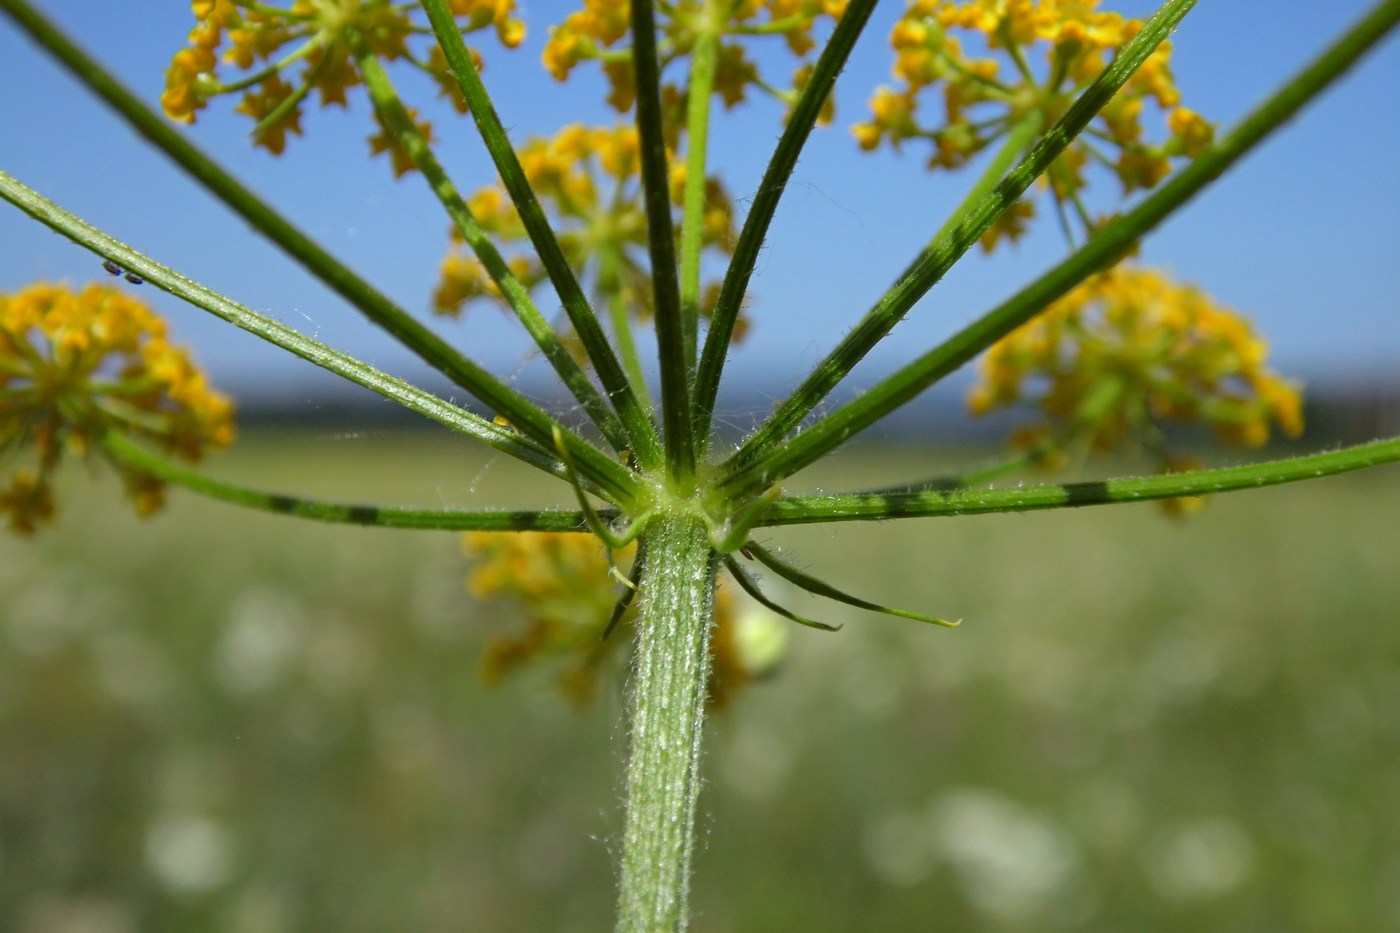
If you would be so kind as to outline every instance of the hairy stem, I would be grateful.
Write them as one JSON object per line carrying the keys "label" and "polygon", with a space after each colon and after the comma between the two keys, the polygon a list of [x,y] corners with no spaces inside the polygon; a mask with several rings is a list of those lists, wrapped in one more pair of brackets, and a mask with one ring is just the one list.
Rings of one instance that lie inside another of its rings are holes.
{"label": "hairy stem", "polygon": [[[478,531],[522,531],[587,532],[583,512],[576,510],[483,510],[467,511],[394,508],[360,504],[330,502],[283,494],[265,492],[218,480],[199,471],[172,462],[155,454],[120,434],[112,433],[103,438],[102,447],[106,454],[127,467],[221,502],[273,513],[330,523],[423,530]],[[605,522],[617,516],[611,509],[600,513]]]}
{"label": "hairy stem", "polygon": [[694,840],[696,803],[700,785],[700,758],[706,687],[710,668],[710,646],[716,561],[703,520],[687,513],[667,512],[654,519],[640,536],[648,557],[643,583],[630,702],[630,737],[626,784],[627,811],[622,854],[617,931],[632,933],[681,930],[687,926],[687,898]]}
{"label": "hairy stem", "polygon": [[[945,222],[930,239],[928,248],[935,248],[943,239],[951,237],[968,216],[974,212],[982,202],[993,195],[1002,179],[1014,166],[1017,159],[1032,144],[1043,125],[1043,116],[1039,111],[1030,110],[1007,131],[1003,144],[963,200]],[[904,272],[904,276],[914,271],[912,267]]]}
{"label": "hairy stem", "polygon": [[694,400],[697,438],[702,445],[707,442],[725,359],[753,270],[774,214],[802,150],[839,75],[874,8],[876,0],[851,0],[816,64],[807,85],[794,108],[766,170],[738,238],[709,327],[696,374]]}
{"label": "hairy stem", "polygon": [[655,20],[652,0],[639,0],[631,4],[633,51],[636,91],[636,118],[653,292],[653,302],[660,363],[662,416],[665,462],[670,478],[682,484],[693,483],[696,459],[693,439],[689,384],[692,362],[685,357],[685,329],[683,325],[669,188],[669,167],[664,134]]}
{"label": "hairy stem", "polygon": [[620,249],[614,245],[603,250],[599,258],[599,275],[600,289],[608,294],[608,312],[614,340],[624,368],[644,409],[651,410],[653,406],[646,382],[646,376],[637,347],[625,292],[622,286],[623,257]]}
{"label": "hairy stem", "polygon": [[698,330],[703,222],[705,199],[709,120],[718,52],[718,40],[714,30],[718,29],[723,15],[716,0],[706,0],[705,20],[711,28],[698,36],[692,50],[686,137],[686,174],[683,192],[679,294],[684,342],[683,354],[689,371],[695,366]]}
{"label": "hairy stem", "polygon": [[829,496],[787,497],[771,503],[753,524],[759,526],[1024,511],[1153,500],[1218,493],[1302,481],[1400,461],[1400,438],[1392,438],[1333,451],[1239,466],[1148,476],[1063,484],[1046,484],[1014,487],[863,493]]}

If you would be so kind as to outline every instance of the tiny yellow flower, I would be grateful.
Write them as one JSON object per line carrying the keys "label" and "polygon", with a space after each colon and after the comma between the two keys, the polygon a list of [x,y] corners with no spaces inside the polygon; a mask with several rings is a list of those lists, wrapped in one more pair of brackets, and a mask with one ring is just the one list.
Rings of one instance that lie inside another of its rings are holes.
{"label": "tiny yellow flower", "polygon": [[[416,168],[413,158],[408,151],[401,143],[399,136],[385,127],[375,113],[375,121],[380,130],[368,138],[371,154],[389,153],[391,160],[392,171],[395,177],[400,177]],[[435,139],[430,121],[417,119],[417,108],[408,108],[407,112],[418,132],[425,141],[431,144]]]}
{"label": "tiny yellow flower", "polygon": [[1168,127],[1173,135],[1173,142],[1185,156],[1194,157],[1213,141],[1214,127],[1194,111],[1184,107],[1177,107],[1170,112],[1168,119]]}
{"label": "tiny yellow flower", "polygon": [[9,528],[17,534],[26,535],[34,533],[40,525],[53,521],[54,509],[51,486],[47,480],[26,469],[19,469],[9,479],[9,487],[0,492],[0,514],[6,515]]}
{"label": "tiny yellow flower", "polygon": [[287,132],[301,136],[300,113],[296,106],[285,106],[293,100],[294,89],[274,74],[255,89],[244,94],[241,102],[233,109],[254,119],[258,125],[258,132],[254,141],[274,155],[279,155],[284,151]]}
{"label": "tiny yellow flower", "polygon": [[449,9],[455,17],[467,19],[464,31],[475,31],[490,26],[494,27],[502,44],[508,48],[516,48],[525,38],[525,25],[512,16],[515,9],[515,0],[450,0]]}

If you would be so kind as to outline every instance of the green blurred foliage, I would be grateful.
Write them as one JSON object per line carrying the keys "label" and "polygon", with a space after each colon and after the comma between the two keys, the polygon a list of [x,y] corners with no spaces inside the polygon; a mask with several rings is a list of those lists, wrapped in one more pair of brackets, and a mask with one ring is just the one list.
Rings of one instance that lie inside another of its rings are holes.
{"label": "green blurred foliage", "polygon": [[[1400,505],[1394,470],[1222,498],[1189,522],[1166,521],[1153,506],[798,529],[773,534],[784,553],[847,589],[966,621],[954,633],[787,596],[798,609],[847,626],[837,635],[795,630],[785,667],[713,721],[695,898],[696,931],[1003,930],[1373,930],[1400,928],[1400,565],[1385,517]],[[620,822],[620,683],[595,708],[578,714],[554,692],[547,671],[486,690],[475,673],[482,641],[519,623],[500,605],[473,605],[463,594],[464,562],[454,535],[328,527],[236,510],[175,493],[165,514],[143,523],[83,476],[71,477],[58,527],[31,541],[0,540],[0,929],[37,933],[171,931],[596,930],[612,926],[611,850]],[[400,504],[540,504],[558,492],[456,443],[397,436],[342,438],[323,436],[249,437],[216,471],[287,491]],[[932,472],[922,452],[853,452],[811,480],[824,486]]]}

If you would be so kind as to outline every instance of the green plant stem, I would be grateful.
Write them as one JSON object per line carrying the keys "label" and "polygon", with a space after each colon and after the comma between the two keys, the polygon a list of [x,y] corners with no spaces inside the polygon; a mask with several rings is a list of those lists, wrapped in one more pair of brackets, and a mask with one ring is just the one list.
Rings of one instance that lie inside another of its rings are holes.
{"label": "green plant stem", "polygon": [[640,543],[647,553],[637,625],[637,639],[629,702],[630,732],[626,784],[626,823],[623,837],[617,930],[621,933],[657,933],[684,929],[687,924],[687,899],[695,832],[695,812],[700,783],[701,740],[708,678],[716,560],[703,520],[687,511],[679,510],[661,513],[643,530]]}
{"label": "green plant stem", "polygon": [[[567,478],[570,471],[556,456],[527,439],[373,367],[252,310],[177,273],[84,222],[0,170],[0,196],[40,222],[100,256],[107,257],[156,286],[310,362],[392,400],[416,412],[556,476]],[[596,484],[599,494],[619,504],[632,501],[637,480],[621,464],[603,455],[573,434],[569,449],[584,476]],[[526,403],[525,415],[556,425],[543,411]],[[589,462],[588,471],[582,469],[585,456]]]}
{"label": "green plant stem", "polygon": [[781,478],[767,466],[749,471],[751,465],[792,431],[905,315],[1020,196],[1043,173],[1148,58],[1194,5],[1196,0],[1167,0],[1066,112],[994,188],[993,193],[953,225],[953,234],[921,252],[905,273],[787,399],[778,408],[772,417],[725,463],[730,472],[744,474],[742,484],[757,484],[767,477],[774,482]]}
{"label": "green plant stem", "polygon": [[0,0],[0,8],[25,32],[122,117],[136,131],[236,213],[372,321],[453,382],[517,424],[528,421],[533,404],[460,353],[319,246],[188,141],[160,115],[140,101],[91,58],[23,0]]}
{"label": "green plant stem", "polygon": [[636,121],[639,137],[639,153],[653,291],[653,301],[660,365],[662,421],[667,473],[683,490],[693,483],[696,463],[690,395],[691,359],[685,355],[686,340],[677,273],[668,166],[660,88],[660,68],[657,56],[653,0],[636,0],[630,4],[636,96]]}
{"label": "green plant stem", "polygon": [[1003,476],[1036,465],[1063,448],[1066,438],[1058,437],[1051,441],[986,462],[959,473],[942,475],[923,480],[863,490],[855,494],[862,495],[886,495],[892,493],[908,493],[966,488],[990,482]]}
{"label": "green plant stem", "polygon": [[717,0],[705,0],[702,12],[707,28],[698,35],[691,51],[686,136],[686,173],[682,197],[682,212],[679,299],[682,317],[683,355],[686,361],[688,379],[693,379],[698,341],[702,240],[705,203],[709,123],[718,50],[717,31],[725,14],[718,8]]}
{"label": "green plant stem", "polygon": [[642,405],[651,410],[652,404],[646,382],[646,377],[637,348],[632,324],[622,286],[622,256],[618,247],[610,246],[601,251],[599,258],[599,277],[600,289],[609,295],[609,317],[613,332],[613,337],[623,365]]}
{"label": "green plant stem", "polygon": [[606,392],[626,428],[635,457],[644,468],[660,464],[661,450],[653,421],[647,411],[643,409],[629,381],[561,248],[492,104],[446,0],[420,0],[469,108],[471,115],[539,257]]}
{"label": "green plant stem", "polygon": [[475,218],[405,108],[378,58],[366,49],[363,38],[355,41],[357,61],[368,91],[383,124],[396,135],[419,169],[465,241],[478,258],[505,299],[567,387],[616,451],[626,449],[630,444],[624,427],[533,301],[527,288],[515,275]]}
{"label": "green plant stem", "polygon": [[757,518],[753,526],[766,526],[915,517],[926,517],[1024,511],[1146,501],[1227,492],[1308,480],[1400,461],[1400,438],[1392,438],[1333,451],[1247,465],[1168,474],[1077,483],[902,493],[871,493],[829,496],[784,497],[773,502]]}
{"label": "green plant stem", "polygon": [[876,0],[851,0],[819,57],[809,81],[793,109],[757,190],[735,246],[709,326],[695,380],[694,398],[696,434],[701,444],[708,443],[719,385],[733,333],[758,256],[780,200],[804,146],[838,77],[874,8]]}
{"label": "green plant stem", "polygon": [[750,467],[750,488],[759,488],[795,472],[910,400],[975,357],[978,353],[1032,318],[1091,274],[1114,264],[1130,246],[1223,173],[1353,65],[1400,22],[1400,0],[1386,0],[1345,33],[1309,65],[1236,126],[1158,188],[1137,207],[1106,225],[1075,253],[957,334],[774,450]]}
{"label": "green plant stem", "polygon": [[[323,522],[406,529],[457,531],[517,531],[588,532],[583,515],[579,510],[482,510],[478,511],[422,510],[329,502],[282,494],[268,493],[214,479],[196,470],[184,467],[152,453],[130,439],[117,434],[110,434],[102,440],[102,448],[124,466],[219,501],[258,510]],[[606,521],[616,518],[616,513],[608,509],[599,516]]]}
{"label": "green plant stem", "polygon": [[[936,248],[941,241],[952,237],[965,218],[969,217],[981,203],[992,197],[1002,179],[1014,166],[1017,159],[1031,144],[1043,126],[1043,116],[1039,110],[1030,110],[1007,131],[1003,144],[985,168],[972,188],[942,226],[930,239],[928,248]],[[912,265],[901,274],[901,278],[911,275],[916,268]]]}

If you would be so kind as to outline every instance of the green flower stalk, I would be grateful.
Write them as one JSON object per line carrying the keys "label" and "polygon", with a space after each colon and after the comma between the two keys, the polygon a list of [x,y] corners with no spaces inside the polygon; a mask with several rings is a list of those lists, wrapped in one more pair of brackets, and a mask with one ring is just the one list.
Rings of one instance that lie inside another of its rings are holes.
{"label": "green flower stalk", "polygon": [[[16,530],[31,532],[55,513],[51,479],[67,452],[110,464],[147,512],[167,485],[239,506],[337,524],[468,531],[476,594],[508,594],[531,607],[532,629],[496,645],[486,666],[494,676],[547,655],[566,657],[561,682],[586,699],[605,649],[630,647],[626,813],[620,848],[617,929],[634,933],[686,929],[706,712],[747,676],[734,645],[725,575],[775,613],[816,628],[834,627],[787,611],[763,592],[749,559],[804,591],[864,610],[951,628],[958,620],[883,605],[876,594],[846,594],[762,546],[757,530],[787,525],[963,515],[1159,500],[1183,509],[1184,498],[1315,478],[1400,460],[1400,439],[1229,468],[1197,469],[1167,448],[1165,422],[1205,424],[1224,442],[1253,446],[1302,429],[1298,388],[1266,367],[1266,344],[1237,314],[1147,268],[1118,263],[1156,226],[1217,179],[1352,66],[1400,22],[1400,0],[1385,0],[1236,126],[1218,131],[1181,103],[1170,72],[1168,39],[1195,0],[1169,0],[1143,23],[1098,10],[1097,3],[911,1],[892,33],[896,85],[875,92],[871,119],[853,128],[861,147],[928,145],[935,170],[955,171],[987,152],[982,175],[891,286],[731,456],[714,454],[714,407],[760,249],[807,138],[832,118],[831,92],[870,18],[875,0],[772,0],[743,4],[589,0],[549,32],[543,64],[561,82],[583,64],[602,67],[611,103],[632,125],[581,127],[513,148],[467,41],[490,35],[510,49],[525,33],[512,0],[422,0],[420,7],[383,1],[294,0],[286,4],[195,0],[196,29],[168,67],[162,115],[129,93],[23,0],[0,0],[0,9],[190,176],[364,315],[479,402],[484,415],[392,376],[191,280],[0,170],[0,197],[125,273],[569,485],[577,509],[420,511],[287,496],[209,478],[196,460],[233,439],[231,410],[143,307],[106,286],[73,293],[40,284],[0,303],[0,509]],[[362,86],[374,110],[372,151],[390,155],[395,175],[420,175],[451,223],[453,242],[434,304],[454,315],[482,298],[503,304],[519,319],[591,425],[574,431],[375,290],[173,130],[222,95],[237,94],[258,147],[281,153],[313,102],[338,106]],[[974,412],[1006,407],[1034,413],[1008,458],[955,477],[813,496],[787,496],[781,484],[958,369],[981,358]],[[1073,251],[1055,267],[852,400],[813,418],[812,413],[969,250],[1015,240],[1033,220],[1038,194],[1048,193]],[[711,103],[743,104],[753,90],[784,105],[781,137],[735,238],[735,207],[710,169],[710,140],[723,130]],[[462,188],[435,153],[433,130],[400,95],[391,68],[423,71],[475,126],[500,179]],[[1149,454],[1158,476],[992,487],[995,477],[1128,443]],[[1139,199],[1111,218],[1093,216],[1086,195],[1096,163]],[[754,43],[784,41],[798,66],[789,84],[762,72],[750,53]],[[661,391],[655,407],[645,385],[641,321],[654,326]],[[547,283],[557,294],[568,324],[547,319],[534,294]],[[728,257],[721,278],[706,283],[701,255]],[[1143,105],[1161,110],[1166,129],[1152,141]],[[988,56],[969,56],[958,37],[975,32]]]}

